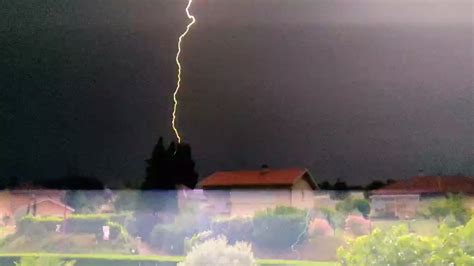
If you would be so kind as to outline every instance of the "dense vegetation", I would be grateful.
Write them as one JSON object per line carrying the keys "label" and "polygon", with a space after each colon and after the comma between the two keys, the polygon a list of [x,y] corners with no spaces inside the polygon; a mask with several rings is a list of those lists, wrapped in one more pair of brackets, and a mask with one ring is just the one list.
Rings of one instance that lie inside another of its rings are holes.
{"label": "dense vegetation", "polygon": [[439,234],[431,237],[427,236],[422,236],[409,232],[407,226],[403,225],[397,226],[385,231],[375,229],[371,234],[357,238],[349,242],[348,247],[341,247],[338,252],[339,259],[342,265],[365,265],[363,266],[377,265],[474,265],[474,217],[464,226],[460,226],[452,228],[442,224]]}

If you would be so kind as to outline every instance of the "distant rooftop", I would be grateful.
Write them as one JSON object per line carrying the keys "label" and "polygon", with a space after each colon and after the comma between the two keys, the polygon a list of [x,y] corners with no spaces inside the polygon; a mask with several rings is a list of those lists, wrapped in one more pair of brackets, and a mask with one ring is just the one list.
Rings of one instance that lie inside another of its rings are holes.
{"label": "distant rooftop", "polygon": [[373,192],[374,195],[403,194],[431,194],[454,193],[474,194],[474,178],[465,176],[413,176],[413,177],[395,182]]}
{"label": "distant rooftop", "polygon": [[229,171],[217,172],[209,176],[200,182],[197,186],[204,188],[229,188],[234,187],[239,188],[263,188],[267,187],[271,188],[280,187],[290,187],[296,183],[299,179],[305,179],[314,190],[318,187],[316,183],[309,173],[307,169],[302,168],[282,169],[276,169],[262,168],[261,170]]}

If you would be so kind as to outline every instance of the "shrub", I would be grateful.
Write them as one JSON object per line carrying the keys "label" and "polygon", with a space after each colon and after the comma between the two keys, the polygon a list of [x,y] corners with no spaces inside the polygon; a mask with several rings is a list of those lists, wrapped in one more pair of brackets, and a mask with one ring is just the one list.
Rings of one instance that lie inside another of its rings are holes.
{"label": "shrub", "polygon": [[252,236],[253,226],[251,218],[233,218],[231,219],[221,219],[213,221],[211,225],[211,230],[214,236],[223,235],[228,239],[229,243],[233,244],[237,241],[250,241]]}
{"label": "shrub", "polygon": [[353,201],[353,205],[354,209],[358,210],[366,219],[369,216],[371,208],[369,203],[368,200],[364,199],[357,199]]}
{"label": "shrub", "polygon": [[150,244],[154,247],[158,248],[163,251],[173,254],[184,254],[184,243],[186,235],[186,231],[182,228],[174,225],[175,224],[157,224],[153,229],[151,233],[150,240]]}
{"label": "shrub", "polygon": [[371,226],[370,221],[370,220],[364,218],[364,217],[352,215],[350,215],[346,218],[345,225],[345,231],[357,236],[364,235],[370,233]]}
{"label": "shrub", "polygon": [[282,249],[289,248],[299,240],[300,242],[306,238],[306,216],[304,211],[298,209],[285,207],[278,207],[274,209],[268,209],[264,211],[256,213],[253,220],[253,230],[252,234],[253,242],[262,247],[274,249]]}
{"label": "shrub", "polygon": [[66,218],[66,231],[74,233],[83,233],[94,234],[98,236],[102,236],[102,227],[109,221],[109,217],[106,215],[73,215]]}
{"label": "shrub", "polygon": [[441,199],[433,200],[428,207],[428,212],[430,216],[440,221],[448,217],[449,224],[453,225],[453,226],[466,224],[469,220],[471,215],[468,207],[466,207],[463,196],[458,195],[449,195],[447,199]]}
{"label": "shrub", "polygon": [[344,214],[348,214],[352,212],[354,209],[354,203],[352,197],[348,197],[340,201],[336,204],[335,209],[339,212]]}
{"label": "shrub", "polygon": [[402,225],[383,231],[376,229],[369,235],[363,236],[349,242],[347,246],[340,247],[337,254],[342,265],[365,265],[369,266],[376,265],[474,265],[474,219],[471,219],[465,226],[461,226],[454,228],[450,228],[445,225],[441,226],[439,235],[431,237],[427,237],[419,236],[409,232],[406,225]]}
{"label": "shrub", "polygon": [[336,229],[337,228],[341,228],[345,225],[345,221],[346,215],[336,211],[334,209],[326,208],[322,207],[324,208],[320,208],[320,212],[332,227],[332,228]]}
{"label": "shrub", "polygon": [[127,232],[123,226],[117,223],[113,222],[108,222],[107,225],[109,226],[110,234],[110,239],[116,240],[127,241],[128,237],[128,236]]}
{"label": "shrub", "polygon": [[328,222],[328,221],[318,218],[314,218],[311,222],[308,227],[308,234],[311,236],[328,236],[333,234],[333,229]]}
{"label": "shrub", "polygon": [[126,221],[132,217],[132,213],[121,213],[117,214],[111,214],[109,215],[109,219],[112,223],[113,222],[117,223],[123,226],[125,226]]}
{"label": "shrub", "polygon": [[113,204],[116,211],[136,211],[138,207],[138,203],[140,198],[140,195],[138,191],[126,190],[125,191],[121,191],[118,193],[116,198]]}
{"label": "shrub", "polygon": [[188,252],[195,246],[201,244],[206,241],[212,238],[213,234],[212,231],[204,231],[194,235],[190,238],[186,238],[185,241],[184,246],[185,244],[185,251]]}
{"label": "shrub", "polygon": [[137,222],[136,218],[132,216],[130,216],[126,218],[124,222],[124,226],[126,230],[129,234],[129,235],[133,236],[137,236],[138,235]]}
{"label": "shrub", "polygon": [[63,223],[63,219],[58,217],[36,217],[28,215],[20,219],[17,223],[17,232],[27,235],[31,234],[35,231],[47,232],[52,232],[56,230],[56,225]]}
{"label": "shrub", "polygon": [[244,242],[238,242],[234,245],[229,245],[225,237],[220,237],[216,239],[211,239],[201,244],[196,246],[189,252],[184,261],[178,264],[178,266],[200,266],[205,265],[228,266],[232,265],[237,266],[257,266],[256,261],[252,252],[250,245]]}
{"label": "shrub", "polygon": [[135,216],[135,221],[134,225],[129,225],[129,227],[133,226],[137,229],[136,234],[140,237],[145,241],[149,241],[151,237],[152,230],[154,229],[155,225],[157,225],[158,219],[156,216],[150,213],[136,213]]}

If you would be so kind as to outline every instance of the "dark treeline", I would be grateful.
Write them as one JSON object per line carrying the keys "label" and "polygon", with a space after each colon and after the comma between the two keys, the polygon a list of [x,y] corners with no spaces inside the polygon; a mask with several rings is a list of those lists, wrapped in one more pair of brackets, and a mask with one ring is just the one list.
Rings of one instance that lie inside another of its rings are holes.
{"label": "dark treeline", "polygon": [[[137,179],[136,182],[129,182],[125,183],[119,188],[130,189],[155,190],[171,190],[175,189],[180,185],[184,185],[190,188],[194,188],[198,180],[198,174],[195,169],[195,163],[192,157],[192,153],[190,145],[186,144],[176,144],[172,141],[166,148],[162,137],[160,137],[152,152],[151,157],[145,161],[146,165],[146,175],[142,178]],[[48,179],[44,179],[24,180],[16,176],[12,176],[8,178],[4,179],[0,182],[0,189],[13,189],[32,188],[53,189],[76,190],[101,190],[107,187],[99,178],[82,174],[77,170],[70,170],[69,173],[60,178]]]}

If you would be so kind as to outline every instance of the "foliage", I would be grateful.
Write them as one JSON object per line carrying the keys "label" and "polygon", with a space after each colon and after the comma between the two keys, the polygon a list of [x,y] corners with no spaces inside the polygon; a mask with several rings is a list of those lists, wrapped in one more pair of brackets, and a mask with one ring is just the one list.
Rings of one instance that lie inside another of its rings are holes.
{"label": "foliage", "polygon": [[195,170],[195,164],[192,158],[191,149],[189,145],[185,144],[176,144],[172,142],[167,149],[164,147],[163,138],[159,138],[158,142],[154,148],[150,159],[146,160],[147,165],[146,172],[146,176],[141,188],[145,190],[156,190],[167,191],[170,193],[162,194],[156,194],[160,198],[155,197],[151,198],[146,193],[142,193],[143,199],[141,200],[149,210],[154,212],[166,210],[177,210],[176,190],[177,185],[184,185],[193,189],[197,182],[198,175]]}
{"label": "foliage", "polygon": [[319,209],[319,210],[321,213],[329,223],[330,224],[332,228],[336,229],[337,228],[341,228],[345,225],[345,221],[346,215],[343,214],[333,209],[324,207]]}
{"label": "foliage", "polygon": [[173,224],[157,224],[153,229],[151,233],[150,240],[150,244],[154,247],[172,254],[184,254],[184,242],[187,235],[185,229],[177,226]]}
{"label": "foliage", "polygon": [[134,216],[129,216],[125,218],[124,225],[123,225],[128,233],[132,236],[136,236],[138,235],[137,220]]}
{"label": "foliage", "polygon": [[222,219],[214,220],[211,225],[211,230],[214,236],[223,235],[228,239],[229,243],[233,244],[237,241],[251,241],[252,235],[253,226],[251,218],[232,218],[230,219]]}
{"label": "foliage", "polygon": [[327,236],[332,235],[334,231],[327,220],[318,218],[314,218],[310,223],[308,227],[308,231],[309,235],[313,237],[316,236]]}
{"label": "foliage", "polygon": [[369,216],[371,208],[370,205],[369,201],[365,199],[355,199],[353,202],[353,208],[357,210],[366,218]]}
{"label": "foliage", "polygon": [[445,199],[437,199],[432,201],[428,208],[428,214],[439,221],[444,220],[448,225],[453,226],[461,225],[466,224],[470,217],[470,211],[468,207],[466,207],[463,196],[457,195],[450,195]]}
{"label": "foliage", "polygon": [[354,210],[354,203],[352,197],[349,196],[340,201],[336,204],[335,208],[337,211],[342,213],[346,215],[350,213]]}
{"label": "foliage", "polygon": [[115,210],[120,212],[127,211],[136,211],[138,207],[139,195],[140,197],[140,195],[138,191],[136,191],[129,190],[119,191],[114,201],[114,206]]}
{"label": "foliage", "polygon": [[110,239],[117,239],[123,241],[127,241],[128,237],[128,234],[126,230],[121,224],[113,222],[109,222],[108,221],[107,226],[109,226],[110,234]]}
{"label": "foliage", "polygon": [[28,215],[20,219],[17,223],[17,233],[22,234],[31,239],[40,239],[45,236],[48,232],[52,232],[56,229],[56,225],[62,223],[63,219],[58,217],[36,217]]}
{"label": "foliage", "polygon": [[68,266],[74,266],[76,262],[74,261],[63,261],[58,258],[50,257],[23,257],[20,259],[20,263],[15,262],[15,266]]}
{"label": "foliage", "polygon": [[451,265],[474,265],[474,219],[471,219],[466,225],[452,228],[442,224],[439,235],[431,237],[419,236],[409,232],[406,225],[401,225],[388,230],[383,231],[376,229],[369,235],[363,236],[349,242],[349,246],[339,248],[338,252],[338,256],[342,265]]}
{"label": "foliage", "polygon": [[103,191],[99,190],[86,191],[82,190],[70,190],[66,192],[65,199],[65,203],[75,209],[75,213],[83,214],[87,214],[96,213],[98,209],[102,204],[106,203],[107,199],[105,194]]}
{"label": "foliage", "polygon": [[306,226],[306,216],[304,211],[295,208],[287,207],[276,207],[276,208],[263,211],[256,213],[253,220],[253,230],[252,237],[254,243],[262,247],[273,249],[281,249],[290,248],[301,236],[303,240],[307,237]]}
{"label": "foliage", "polygon": [[194,235],[190,238],[186,238],[185,241],[184,246],[185,244],[185,251],[188,252],[195,246],[204,242],[212,238],[213,232],[211,231],[204,231]]}
{"label": "foliage", "polygon": [[364,217],[354,215],[350,215],[346,218],[345,225],[345,230],[353,235],[357,236],[364,235],[369,233],[371,228],[370,220],[364,218]]}
{"label": "foliage", "polygon": [[343,200],[349,196],[350,194],[351,193],[347,190],[349,189],[346,183],[347,182],[341,181],[343,180],[338,179],[335,183],[333,187],[333,191],[332,195],[331,195],[333,199],[338,200]]}
{"label": "foliage", "polygon": [[233,245],[229,245],[225,237],[220,237],[216,239],[211,239],[201,244],[196,246],[189,252],[184,261],[178,264],[178,266],[198,266],[205,265],[228,266],[232,265],[237,266],[256,266],[257,264],[250,245],[244,242],[238,242]]}
{"label": "foliage", "polygon": [[[130,215],[115,215],[97,214],[87,215],[81,214],[83,215],[73,215],[66,217],[66,232],[93,234],[100,238],[102,231],[102,226],[109,224],[111,232],[111,239],[116,235],[122,240],[126,239],[127,232],[120,222]],[[29,237],[42,237],[49,232],[54,232],[58,224],[63,226],[63,217],[36,217],[29,215],[22,218],[17,224],[18,233],[23,234]]]}
{"label": "foliage", "polygon": [[149,213],[135,213],[135,223],[131,223],[127,226],[128,228],[132,227],[136,229],[136,233],[141,239],[145,241],[149,241],[150,239],[151,233],[158,221],[158,217],[153,214]]}
{"label": "foliage", "polygon": [[110,218],[106,215],[73,215],[66,218],[65,228],[66,232],[73,233],[85,233],[94,234],[99,237],[101,236],[102,232],[102,226],[106,225]]}

